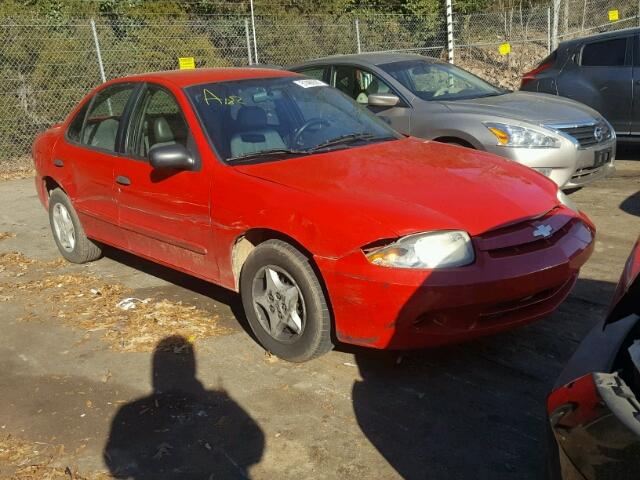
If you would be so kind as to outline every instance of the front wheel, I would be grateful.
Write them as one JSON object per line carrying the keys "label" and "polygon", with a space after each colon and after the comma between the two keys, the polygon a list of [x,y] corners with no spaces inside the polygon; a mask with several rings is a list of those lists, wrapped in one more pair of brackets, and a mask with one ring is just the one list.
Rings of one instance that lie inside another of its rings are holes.
{"label": "front wheel", "polygon": [[303,362],[319,356],[331,350],[330,315],[327,302],[322,287],[307,258],[290,244],[279,240],[269,240],[256,247],[243,266],[240,279],[240,292],[246,316],[253,332],[263,347],[270,352],[283,359],[294,362]]}

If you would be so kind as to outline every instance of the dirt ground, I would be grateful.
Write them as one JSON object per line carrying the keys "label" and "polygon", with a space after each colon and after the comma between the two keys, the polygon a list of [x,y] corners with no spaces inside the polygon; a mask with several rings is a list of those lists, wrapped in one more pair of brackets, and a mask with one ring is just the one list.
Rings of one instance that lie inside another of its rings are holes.
{"label": "dirt ground", "polygon": [[[342,347],[319,359],[302,365],[289,364],[266,355],[247,333],[237,295],[117,251],[108,251],[106,257],[84,267],[61,262],[50,234],[47,217],[37,200],[32,179],[0,181],[0,478],[45,479],[161,478],[160,469],[173,472],[168,478],[317,478],[542,479],[545,459],[545,398],[553,382],[582,337],[604,314],[625,260],[640,231],[640,158],[640,147],[622,149],[617,176],[574,193],[571,198],[593,218],[599,229],[594,255],[583,270],[575,290],[554,315],[535,324],[497,336],[457,346],[402,355]],[[131,297],[130,303],[136,307],[126,311],[116,305]],[[170,392],[176,385],[184,393],[178,396]]]}

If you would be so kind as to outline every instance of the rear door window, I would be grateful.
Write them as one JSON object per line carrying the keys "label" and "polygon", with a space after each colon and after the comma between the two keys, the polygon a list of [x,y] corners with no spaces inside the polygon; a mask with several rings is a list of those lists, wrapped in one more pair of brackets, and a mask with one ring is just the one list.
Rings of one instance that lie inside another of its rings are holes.
{"label": "rear door window", "polygon": [[75,116],[72,121],[71,121],[67,130],[67,139],[73,142],[80,142],[82,129],[89,105],[90,105],[91,101],[89,99],[81,109]]}
{"label": "rear door window", "polygon": [[81,144],[111,152],[116,152],[116,143],[117,135],[125,108],[136,85],[130,83],[128,84],[116,84],[108,87],[100,91],[96,96],[93,101],[84,124],[81,136]]}
{"label": "rear door window", "polygon": [[581,59],[581,66],[594,67],[605,67],[624,66],[625,64],[627,45],[627,38],[624,37],[585,44],[582,50]]}

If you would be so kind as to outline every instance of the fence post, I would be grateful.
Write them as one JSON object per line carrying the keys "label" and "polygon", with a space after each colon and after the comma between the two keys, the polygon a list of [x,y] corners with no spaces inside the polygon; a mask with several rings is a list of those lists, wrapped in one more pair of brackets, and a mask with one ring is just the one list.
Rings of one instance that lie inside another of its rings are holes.
{"label": "fence post", "polygon": [[355,27],[356,36],[357,44],[357,53],[360,54],[361,52],[361,41],[360,37],[359,20],[357,17],[354,21]]}
{"label": "fence post", "polygon": [[256,35],[255,19],[254,12],[254,4],[253,0],[250,0],[250,4],[251,18],[253,36],[254,50],[254,61],[257,65],[259,63],[258,56],[257,46]]}
{"label": "fence post", "polygon": [[106,77],[102,59],[100,46],[94,19],[91,19],[90,22],[91,27],[96,51],[97,59],[99,67],[101,79],[103,83],[106,82]]}
{"label": "fence post", "polygon": [[561,0],[553,0],[553,20],[552,33],[551,46],[551,50],[555,50],[558,45],[558,33],[559,17],[561,2]]}
{"label": "fence post", "polygon": [[454,64],[454,42],[453,21],[452,0],[446,0],[446,11],[447,31],[447,35],[448,59],[449,63]]}
{"label": "fence post", "polygon": [[248,63],[251,66],[253,62],[252,57],[252,53],[250,36],[249,29],[249,23],[248,19],[244,18],[245,34],[247,47]]}
{"label": "fence post", "polygon": [[549,5],[547,8],[547,53],[550,54],[551,52],[551,8]]}

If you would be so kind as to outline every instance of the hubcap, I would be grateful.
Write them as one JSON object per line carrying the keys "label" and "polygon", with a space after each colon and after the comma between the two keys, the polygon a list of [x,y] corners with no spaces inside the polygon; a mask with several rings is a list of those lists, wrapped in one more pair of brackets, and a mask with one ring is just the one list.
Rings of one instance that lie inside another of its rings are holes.
{"label": "hubcap", "polygon": [[268,265],[260,269],[254,278],[252,292],[254,308],[261,326],[269,335],[280,342],[293,343],[304,331],[306,319],[306,311],[303,297],[299,287],[291,275],[281,268],[273,265]]}
{"label": "hubcap", "polygon": [[76,242],[74,225],[68,210],[62,203],[56,203],[54,206],[52,215],[55,234],[60,244],[65,251],[70,252],[74,250]]}

